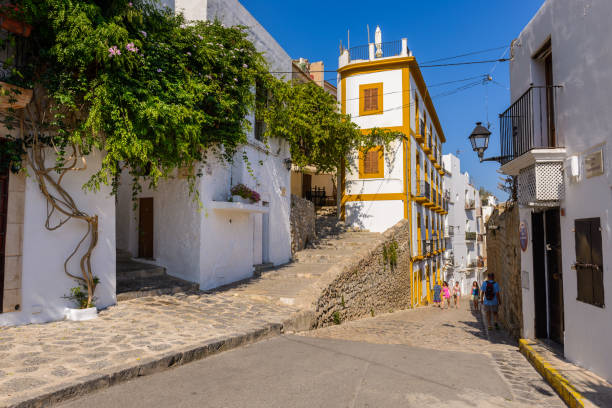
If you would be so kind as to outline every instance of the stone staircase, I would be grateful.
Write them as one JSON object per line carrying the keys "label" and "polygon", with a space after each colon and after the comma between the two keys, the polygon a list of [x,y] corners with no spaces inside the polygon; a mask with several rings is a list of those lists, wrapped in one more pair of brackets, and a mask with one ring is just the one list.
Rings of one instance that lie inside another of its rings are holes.
{"label": "stone staircase", "polygon": [[168,275],[164,267],[134,260],[128,252],[118,249],[117,254],[116,269],[117,301],[123,301],[140,297],[161,295],[192,291],[197,291],[200,286],[196,283],[190,282]]}
{"label": "stone staircase", "polygon": [[[291,263],[261,273],[261,276],[246,282],[241,282],[231,286],[231,290],[238,295],[249,296],[253,298],[279,304],[294,306],[302,313],[310,316],[314,316],[314,304],[322,292],[329,284],[342,270],[345,264],[356,259],[366,256],[368,252],[383,241],[383,234],[357,230],[349,228],[341,221],[337,219],[335,207],[323,207],[316,215],[317,240],[308,244],[305,249],[296,253]],[[297,330],[306,329],[309,327],[298,327]],[[306,317],[304,324],[311,322]]]}

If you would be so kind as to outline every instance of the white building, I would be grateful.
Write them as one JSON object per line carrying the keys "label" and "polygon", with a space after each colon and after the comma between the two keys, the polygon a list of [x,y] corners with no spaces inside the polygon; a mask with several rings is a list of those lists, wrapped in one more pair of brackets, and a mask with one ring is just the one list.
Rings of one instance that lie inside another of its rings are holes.
{"label": "white building", "polygon": [[445,279],[449,284],[459,281],[465,295],[474,281],[480,281],[480,273],[484,256],[484,242],[483,238],[485,233],[483,221],[483,209],[478,189],[473,184],[467,172],[462,173],[459,158],[449,153],[442,157],[444,172],[444,185],[445,193],[449,199],[449,208],[444,227],[446,244],[445,258],[446,264]]}
{"label": "white building", "polygon": [[[203,207],[201,211],[189,195],[187,181],[177,172],[176,178],[161,183],[156,190],[144,190],[139,195],[139,212],[133,213],[129,177],[125,173],[118,197],[117,224],[117,248],[166,268],[168,274],[189,281],[199,283],[201,289],[208,289],[251,277],[257,264],[286,264],[291,258],[290,217],[290,155],[288,143],[278,139],[269,140],[269,149],[255,137],[256,130],[254,125],[248,143],[239,149],[231,166],[211,159],[202,169],[203,176],[197,180],[196,189]],[[272,71],[291,72],[292,60],[274,39],[237,0],[177,1],[170,5],[183,12],[188,20],[217,18],[227,26],[245,25],[257,49],[265,55]],[[241,183],[260,193],[261,203],[247,204],[228,202],[231,187]],[[141,221],[140,214],[148,214],[148,225]],[[143,230],[150,236],[143,240]],[[243,152],[248,158],[248,164],[243,159]],[[252,175],[247,167],[252,167]]]}
{"label": "white building", "polygon": [[435,282],[440,280],[443,245],[442,226],[444,222],[446,202],[442,193],[442,176],[441,157],[442,145],[446,140],[439,120],[417,62],[408,49],[406,39],[382,44],[380,28],[376,28],[376,42],[342,51],[339,58],[338,81],[338,97],[343,113],[349,114],[360,129],[385,128],[400,132],[406,137],[393,141],[387,150],[382,145],[366,151],[355,152],[350,159],[354,171],[340,174],[340,213],[349,225],[381,233],[404,218],[410,221],[412,238],[411,243],[412,254],[411,265],[413,288],[413,305],[424,304],[431,300],[431,291]]}
{"label": "white building", "polygon": [[612,257],[606,254],[612,253],[612,235],[610,215],[612,211],[612,143],[610,107],[612,103],[612,55],[608,47],[612,40],[612,27],[608,21],[612,11],[612,2],[605,0],[583,2],[548,0],[512,43],[511,82],[511,105],[501,116],[502,173],[517,176],[521,223],[520,227],[522,279],[523,336],[529,338],[547,338],[563,345],[566,358],[599,374],[612,381],[612,309],[606,307],[606,298],[612,296]]}

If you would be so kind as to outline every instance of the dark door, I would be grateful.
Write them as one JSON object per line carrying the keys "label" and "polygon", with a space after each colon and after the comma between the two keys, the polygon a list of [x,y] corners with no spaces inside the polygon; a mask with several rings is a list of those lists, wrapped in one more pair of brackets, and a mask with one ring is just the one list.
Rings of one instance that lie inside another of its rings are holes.
{"label": "dark door", "polygon": [[153,198],[140,198],[139,203],[139,243],[138,256],[142,258],[153,258],[153,248],[154,226]]}
{"label": "dark door", "polygon": [[549,338],[563,345],[564,335],[564,318],[563,295],[563,284],[561,243],[560,222],[560,214],[559,209],[550,209],[545,212],[546,240],[546,259],[548,275],[548,288],[549,324]]}
{"label": "dark door", "polygon": [[533,262],[533,287],[535,311],[535,333],[537,338],[548,338],[547,298],[546,267],[545,256],[544,223],[544,217],[542,212],[534,213],[532,215],[532,240]]}
{"label": "dark door", "polygon": [[302,194],[303,198],[307,198],[310,199],[311,190],[312,186],[312,176],[309,174],[303,174],[302,183]]}
{"label": "dark door", "polygon": [[6,232],[6,219],[7,215],[8,193],[9,176],[8,171],[8,167],[3,165],[5,163],[0,163],[0,314],[2,311],[4,286],[4,268]]}
{"label": "dark door", "polygon": [[545,72],[546,93],[547,113],[548,141],[548,147],[555,147],[556,145],[555,113],[554,98],[554,90],[552,56],[550,53],[544,60]]}

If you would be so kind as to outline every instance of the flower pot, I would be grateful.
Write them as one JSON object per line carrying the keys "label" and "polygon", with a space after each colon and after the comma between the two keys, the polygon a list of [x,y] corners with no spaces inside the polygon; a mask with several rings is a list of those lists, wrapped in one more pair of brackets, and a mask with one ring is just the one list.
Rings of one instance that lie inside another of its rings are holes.
{"label": "flower pot", "polygon": [[249,198],[244,198],[241,196],[237,195],[233,195],[232,197],[232,201],[235,202],[243,203],[247,204],[251,204],[254,202]]}
{"label": "flower pot", "polygon": [[[0,82],[0,109],[7,109],[11,108],[16,109],[22,109],[26,107],[31,100],[33,95],[33,89],[27,89],[14,85],[3,82]],[[13,91],[20,91],[18,93]]]}
{"label": "flower pot", "polygon": [[65,315],[67,320],[76,321],[84,321],[93,319],[97,318],[97,307],[89,307],[91,308],[81,309],[65,308]]}
{"label": "flower pot", "polygon": [[28,37],[31,33],[32,26],[24,22],[13,19],[4,14],[0,14],[0,27],[6,30],[24,37]]}

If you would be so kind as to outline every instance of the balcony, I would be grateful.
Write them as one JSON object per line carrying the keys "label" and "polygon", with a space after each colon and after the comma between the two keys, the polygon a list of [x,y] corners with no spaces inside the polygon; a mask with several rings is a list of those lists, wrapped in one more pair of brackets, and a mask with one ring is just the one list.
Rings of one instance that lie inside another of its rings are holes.
{"label": "balcony", "polygon": [[426,181],[421,181],[416,184],[417,189],[416,194],[414,198],[415,201],[420,203],[425,206],[429,206],[433,205],[432,198],[432,193],[430,184]]}
{"label": "balcony", "polygon": [[475,209],[475,200],[466,200],[465,203],[465,210],[471,210]]}
{"label": "balcony", "polygon": [[466,231],[465,236],[466,241],[476,241],[477,237],[477,233],[475,232]]}
{"label": "balcony", "polygon": [[425,121],[422,119],[419,121],[417,117],[417,123],[419,124],[419,128],[417,129],[416,136],[416,141],[421,144],[425,143],[426,137],[426,130]]}
{"label": "balcony", "polygon": [[454,236],[454,227],[452,226],[447,226],[445,230],[445,236],[451,237]]}
{"label": "balcony", "polygon": [[563,169],[563,162],[565,158],[565,148],[559,146],[555,126],[554,103],[558,86],[535,86],[530,88],[513,103],[504,113],[500,114],[501,173],[518,177],[518,200],[521,205],[536,207],[545,207],[558,205],[564,194]]}
{"label": "balcony", "polygon": [[340,68],[353,63],[361,63],[371,61],[375,61],[383,59],[389,59],[395,57],[407,57],[411,55],[407,45],[407,39],[403,38],[403,39],[395,41],[379,43],[380,44],[371,43],[363,45],[352,47],[348,49],[341,48],[339,59],[339,68]]}

